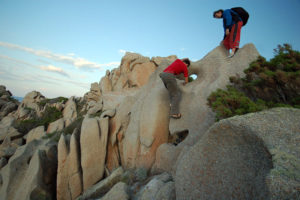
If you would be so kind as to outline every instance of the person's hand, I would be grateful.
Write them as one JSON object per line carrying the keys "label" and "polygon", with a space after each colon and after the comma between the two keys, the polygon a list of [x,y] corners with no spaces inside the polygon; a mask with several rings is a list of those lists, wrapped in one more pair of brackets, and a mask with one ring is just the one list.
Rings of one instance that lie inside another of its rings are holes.
{"label": "person's hand", "polygon": [[226,29],[226,35],[229,35],[230,31],[229,33],[229,29]]}
{"label": "person's hand", "polygon": [[224,41],[223,39],[220,43],[220,46],[224,46]]}

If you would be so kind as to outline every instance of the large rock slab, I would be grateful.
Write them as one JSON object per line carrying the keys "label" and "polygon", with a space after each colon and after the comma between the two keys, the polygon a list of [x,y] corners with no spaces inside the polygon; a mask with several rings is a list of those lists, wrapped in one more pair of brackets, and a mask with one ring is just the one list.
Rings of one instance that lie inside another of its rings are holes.
{"label": "large rock slab", "polygon": [[176,193],[176,199],[284,199],[292,197],[299,198],[299,179],[300,149],[298,145],[300,134],[300,109],[275,108],[271,110],[239,116],[223,120],[217,123],[209,129],[203,137],[182,157],[178,164],[175,177]]}
{"label": "large rock slab", "polygon": [[[171,62],[166,59],[161,61],[159,66],[150,77],[148,83],[142,87],[137,95],[135,96],[136,100],[132,106],[130,112],[130,121],[123,140],[123,152],[120,158],[125,161],[124,165],[126,168],[137,167],[144,167],[148,169],[153,165],[157,148],[162,144],[168,142],[169,132],[172,135],[188,132],[188,137],[177,147],[181,149],[185,145],[191,146],[200,139],[205,132],[215,121],[214,114],[206,104],[207,98],[211,92],[218,88],[224,88],[229,81],[229,77],[237,73],[242,74],[243,70],[249,66],[249,64],[257,58],[259,54],[252,43],[241,48],[236,56],[232,59],[227,59],[224,47],[217,47],[201,60],[197,62],[192,63],[189,69],[189,74],[197,74],[197,79],[183,87],[181,81],[177,80],[179,86],[182,91],[182,99],[180,105],[180,110],[183,116],[179,119],[169,119],[169,99],[168,92],[160,78],[159,75]],[[176,155],[173,159],[176,160]]]}
{"label": "large rock slab", "polygon": [[7,116],[3,118],[0,122],[0,129],[3,128],[12,126],[12,125],[16,119],[12,116]]}
{"label": "large rock slab", "polygon": [[112,189],[102,198],[100,199],[103,200],[110,200],[114,199],[119,200],[126,200],[130,199],[127,190],[128,192],[128,187],[125,183],[121,182],[118,183],[112,187]]}
{"label": "large rock slab", "polygon": [[144,86],[137,95],[135,103],[132,106],[130,113],[130,121],[127,129],[124,135],[123,144],[123,159],[125,162],[125,168],[144,167],[148,169],[153,165],[155,159],[156,149],[162,144],[167,142],[169,133],[168,129],[169,123],[169,118],[168,94],[163,89],[163,84],[158,77],[158,69],[151,76],[147,85]]}
{"label": "large rock slab", "polygon": [[107,147],[109,123],[108,117],[102,118],[97,117],[95,118],[89,118],[88,116],[84,118],[81,129],[80,141],[81,157],[81,163],[83,175],[83,187],[84,191],[85,191],[94,184],[100,180],[101,180],[104,174],[106,153]]}
{"label": "large rock slab", "polygon": [[0,199],[12,200],[19,199],[25,200],[38,199],[54,199],[55,193],[55,180],[57,160],[56,153],[57,155],[56,145],[48,141],[42,141],[34,140],[28,144],[18,148],[16,152],[10,159],[7,165],[1,169],[0,174],[1,178],[0,195]]}
{"label": "large rock slab", "polygon": [[64,118],[61,118],[49,124],[47,130],[47,134],[50,133],[57,132],[63,130],[64,126],[65,128],[65,123]]}
{"label": "large rock slab", "polygon": [[84,95],[84,100],[85,98],[88,102],[90,101],[94,101],[96,102],[100,100],[101,94],[100,87],[98,83],[96,82],[94,83],[92,83],[91,86],[90,91]]}
{"label": "large rock slab", "polygon": [[2,120],[2,118],[6,116],[10,113],[14,111],[18,108],[18,104],[20,104],[16,101],[12,100],[12,93],[8,90],[6,90],[6,87],[2,85],[0,87],[0,120]]}
{"label": "large rock slab", "polygon": [[169,173],[173,172],[174,168],[175,168],[177,159],[182,149],[181,147],[177,147],[172,144],[168,143],[163,143],[165,144],[160,145],[157,150],[156,153],[156,157],[155,162],[151,170],[151,171],[153,174],[165,172],[169,172]]}
{"label": "large rock slab", "polygon": [[129,85],[132,87],[137,87],[139,88],[147,83],[150,76],[156,69],[156,67],[154,63],[150,62],[145,62],[147,63],[142,63],[136,64],[132,66],[132,70],[130,74],[128,76]]}
{"label": "large rock slab", "polygon": [[80,149],[79,138],[80,132],[76,131],[72,134],[71,139],[67,137],[62,134],[58,144],[58,157],[57,180],[57,189],[56,196],[57,200],[71,199],[75,199],[77,197],[81,194],[83,190],[82,175],[80,161]]}
{"label": "large rock slab", "polygon": [[77,108],[75,101],[75,97],[71,97],[66,103],[63,111],[63,116],[65,123],[65,127],[69,126],[77,117],[77,111],[76,106]]}
{"label": "large rock slab", "polygon": [[36,91],[32,91],[27,94],[26,95],[19,106],[16,115],[17,113],[18,118],[22,118],[26,117],[23,115],[27,113],[24,113],[24,109],[26,108],[33,109],[37,114],[39,117],[41,114],[42,108],[39,104],[41,101],[45,99],[45,98],[40,92]]}
{"label": "large rock slab", "polygon": [[123,152],[123,140],[125,132],[127,129],[129,122],[131,113],[130,112],[131,108],[134,103],[136,99],[134,96],[126,96],[122,102],[121,103],[121,104],[116,107],[116,113],[114,117],[110,120],[110,126],[109,128],[110,130],[108,146],[108,150],[107,154],[106,163],[107,168],[111,171],[121,165],[124,166],[125,162],[122,158]]}
{"label": "large rock slab", "polygon": [[173,134],[187,130],[190,132],[184,143],[189,145],[193,145],[215,121],[214,113],[211,110],[207,105],[207,97],[214,91],[219,88],[224,89],[229,82],[229,77],[239,74],[242,78],[244,69],[248,68],[250,63],[257,59],[259,54],[253,44],[247,44],[240,49],[232,59],[227,58],[225,50],[222,46],[218,46],[210,52],[203,58],[196,62],[192,62],[188,70],[190,75],[193,74],[197,75],[197,79],[185,86],[180,86],[182,93],[182,98],[180,104],[180,111],[183,116],[179,119],[171,119],[169,127],[170,133]]}
{"label": "large rock slab", "polygon": [[10,137],[6,137],[0,146],[0,158],[3,157],[4,157],[8,159],[14,154],[16,150],[19,146],[18,144],[12,143]]}
{"label": "large rock slab", "polygon": [[7,102],[2,106],[0,106],[0,120],[4,117],[8,115],[10,113],[16,110],[17,110],[18,106],[16,103],[8,101],[9,102]]}
{"label": "large rock slab", "polygon": [[101,80],[99,86],[100,84],[100,89],[101,93],[109,92],[112,91],[112,82],[110,78],[109,79],[110,73],[109,69],[108,71],[107,69],[106,74]]}
{"label": "large rock slab", "polygon": [[136,197],[137,199],[144,200],[157,200],[166,199],[166,200],[170,199],[175,199],[175,188],[174,183],[172,180],[172,176],[167,173],[162,173],[162,174],[152,177],[150,181],[141,189]]}
{"label": "large rock slab", "polygon": [[41,126],[37,127],[33,129],[30,131],[29,132],[27,135],[26,139],[26,143],[28,143],[35,139],[37,139],[37,140],[42,138],[42,137],[46,135],[46,133],[44,129],[44,126]]}
{"label": "large rock slab", "polygon": [[77,198],[77,200],[86,200],[100,197],[107,193],[114,185],[120,181],[124,172],[123,168],[121,167],[119,167],[111,173],[111,175],[106,178],[98,183],[94,185],[86,191],[82,195]]}
{"label": "large rock slab", "polygon": [[24,135],[22,133],[18,132],[18,130],[10,126],[6,127],[0,127],[0,142],[1,142],[7,137],[8,137],[12,140],[15,139],[20,138]]}

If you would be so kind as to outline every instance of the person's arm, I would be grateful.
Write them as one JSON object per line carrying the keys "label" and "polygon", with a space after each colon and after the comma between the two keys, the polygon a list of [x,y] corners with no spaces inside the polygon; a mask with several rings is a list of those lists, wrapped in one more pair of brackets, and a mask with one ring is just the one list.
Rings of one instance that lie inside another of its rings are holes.
{"label": "person's arm", "polygon": [[188,70],[186,66],[184,68],[184,72],[185,82],[182,84],[184,85],[188,83]]}
{"label": "person's arm", "polygon": [[229,9],[225,10],[223,13],[224,27],[225,31],[225,35],[228,35],[230,31],[229,31],[232,21],[232,17]]}
{"label": "person's arm", "polygon": [[184,85],[188,83],[188,77],[185,77],[185,81]]}
{"label": "person's arm", "polygon": [[229,35],[230,32],[228,27],[225,32],[226,37],[228,35]]}

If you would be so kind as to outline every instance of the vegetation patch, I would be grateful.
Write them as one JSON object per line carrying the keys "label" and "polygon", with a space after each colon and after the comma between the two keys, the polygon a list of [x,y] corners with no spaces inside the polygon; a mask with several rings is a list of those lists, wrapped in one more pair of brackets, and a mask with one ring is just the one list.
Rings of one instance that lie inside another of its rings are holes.
{"label": "vegetation patch", "polygon": [[84,104],[85,106],[87,102],[84,100],[82,101],[76,102],[76,107],[77,105],[76,109],[78,113],[78,116],[82,117],[83,116],[87,113],[87,110],[83,110],[84,106]]}
{"label": "vegetation patch", "polygon": [[245,75],[244,79],[237,76],[230,77],[231,84],[227,86],[226,90],[219,89],[211,94],[208,98],[208,104],[216,113],[216,118],[217,120],[247,113],[260,111],[261,110],[276,107],[289,107],[300,108],[300,52],[293,50],[291,46],[285,43],[283,46],[279,45],[274,51],[276,56],[269,61],[268,61],[263,57],[258,57],[258,59],[250,64],[249,68],[244,71]]}
{"label": "vegetation patch", "polygon": [[62,133],[62,131],[54,131],[56,132],[48,133],[44,136],[43,135],[43,139],[49,139],[57,143],[58,143],[59,140]]}
{"label": "vegetation patch", "polygon": [[50,104],[59,103],[57,102],[62,102],[64,103],[68,101],[68,98],[62,97],[56,97],[58,98],[49,99],[45,99],[40,102],[39,101],[39,106],[43,107],[44,106],[48,103]]}
{"label": "vegetation patch", "polygon": [[80,117],[78,118],[74,121],[67,127],[66,126],[63,130],[59,131],[54,131],[56,132],[46,134],[46,136],[42,137],[45,139],[49,139],[55,142],[58,142],[61,136],[61,134],[68,135],[68,134],[71,135],[74,131],[77,128],[80,132],[81,128],[81,127],[84,117]]}
{"label": "vegetation patch", "polygon": [[38,117],[35,113],[35,115],[32,119],[24,120],[18,120],[14,123],[14,127],[21,133],[26,134],[31,130],[39,126],[43,126],[47,128],[50,123],[55,121],[61,118],[62,116],[62,112],[58,110],[54,107],[47,107],[41,117]]}
{"label": "vegetation patch", "polygon": [[68,134],[72,134],[76,128],[80,131],[81,129],[81,127],[84,117],[80,117],[78,118],[74,121],[67,127],[62,130],[63,133]]}

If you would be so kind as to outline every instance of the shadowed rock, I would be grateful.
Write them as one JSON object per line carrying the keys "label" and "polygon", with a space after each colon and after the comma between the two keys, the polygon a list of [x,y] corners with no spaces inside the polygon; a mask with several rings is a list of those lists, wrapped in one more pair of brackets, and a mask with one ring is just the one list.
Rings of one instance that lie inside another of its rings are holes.
{"label": "shadowed rock", "polygon": [[0,199],[12,200],[17,199],[22,199],[26,200],[42,198],[45,199],[53,199],[55,195],[55,182],[57,159],[57,152],[56,145],[50,142],[46,141],[42,141],[34,140],[28,144],[18,148],[16,152],[10,159],[7,165],[1,169],[0,174],[2,181],[0,188]]}
{"label": "shadowed rock", "polygon": [[80,195],[83,190],[82,173],[80,163],[80,151],[79,136],[80,132],[77,130],[75,130],[70,139],[66,137],[62,134],[58,144],[58,159],[57,182],[57,200],[70,199],[74,199]]}
{"label": "shadowed rock", "polygon": [[[299,163],[300,150],[296,147],[300,132],[300,111],[297,109],[278,108],[267,111],[238,116],[220,121],[211,127],[201,139],[186,153],[180,159],[177,167],[175,179],[176,191],[176,198],[181,199],[222,199],[276,199],[281,192],[281,200],[289,196],[287,191],[297,196],[297,187],[299,187],[299,182],[296,176],[286,176],[287,173],[299,174],[299,168],[295,168]],[[275,159],[279,152],[297,159],[286,159],[287,163],[292,162],[297,165],[290,165],[284,164]],[[286,181],[277,182],[273,178],[279,178]]]}

